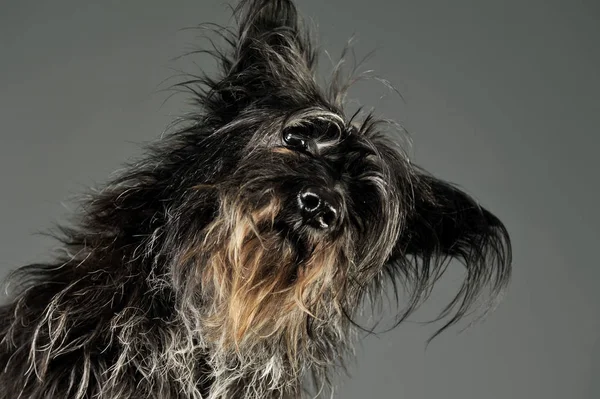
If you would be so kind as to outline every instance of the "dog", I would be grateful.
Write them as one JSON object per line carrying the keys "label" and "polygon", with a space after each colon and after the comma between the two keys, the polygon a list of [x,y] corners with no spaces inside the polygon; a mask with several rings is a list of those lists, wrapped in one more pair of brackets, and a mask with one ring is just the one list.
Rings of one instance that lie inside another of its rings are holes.
{"label": "dog", "polygon": [[291,0],[242,0],[233,10],[236,28],[208,25],[223,45],[204,50],[218,60],[219,73],[189,77],[174,87],[190,92],[195,110],[102,189],[87,196],[72,224],[60,226],[55,234],[63,250],[51,262],[25,265],[10,275],[10,301],[0,308],[0,399],[251,398],[295,398],[332,392],[332,375],[343,368],[361,329],[370,330],[356,321],[357,311],[366,301],[377,301],[390,289],[403,304],[393,325],[401,324],[426,298],[451,259],[464,263],[466,276],[459,292],[441,314],[447,321],[436,334],[453,325],[477,307],[485,313],[499,301],[511,278],[511,238],[502,222],[458,187],[436,177],[410,162],[405,149],[386,130],[391,124],[363,111],[345,115],[346,93],[352,81],[339,63],[328,86],[316,83],[317,52],[310,32]]}

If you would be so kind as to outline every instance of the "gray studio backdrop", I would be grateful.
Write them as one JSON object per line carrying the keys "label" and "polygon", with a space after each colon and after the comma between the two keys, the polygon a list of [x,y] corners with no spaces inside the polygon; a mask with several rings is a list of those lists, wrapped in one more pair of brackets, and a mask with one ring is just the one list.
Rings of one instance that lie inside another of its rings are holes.
{"label": "gray studio backdrop", "polygon": [[[600,94],[600,8],[597,1],[539,0],[474,1],[304,0],[299,8],[318,25],[321,44],[335,56],[349,37],[356,32],[358,56],[377,48],[377,54],[366,66],[392,82],[404,96],[404,102],[381,86],[360,84],[351,96],[402,122],[412,134],[414,160],[440,176],[462,185],[505,221],[514,241],[514,281],[502,305],[483,323],[461,334],[454,328],[425,348],[425,341],[434,328],[411,323],[389,333],[366,338],[357,349],[357,363],[351,367],[352,378],[342,379],[335,398],[478,399],[561,399],[600,398],[599,284],[600,270],[598,259],[600,214],[598,210]],[[168,94],[161,91],[161,81],[192,65],[168,61],[196,44],[193,33],[177,30],[205,21],[228,23],[228,9],[221,0],[39,1],[3,0],[0,15],[0,268],[2,277],[13,267],[44,258],[54,243],[36,233],[68,215],[72,197],[85,187],[101,183],[127,159],[139,153],[138,144],[157,138],[172,119],[183,112],[184,97],[176,97],[163,104]],[[445,278],[424,310],[415,317],[416,322],[432,315],[453,293],[460,270]]]}

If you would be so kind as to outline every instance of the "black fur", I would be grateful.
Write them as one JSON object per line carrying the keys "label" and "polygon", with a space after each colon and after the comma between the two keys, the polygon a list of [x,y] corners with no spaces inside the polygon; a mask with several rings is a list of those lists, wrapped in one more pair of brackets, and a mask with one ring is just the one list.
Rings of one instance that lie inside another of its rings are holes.
{"label": "black fur", "polygon": [[[317,54],[291,0],[244,0],[235,10],[238,29],[213,28],[227,48],[206,49],[220,62],[219,76],[193,76],[176,87],[191,92],[196,110],[172,133],[151,147],[143,159],[129,166],[122,175],[85,200],[73,226],[63,227],[57,236],[65,251],[51,263],[23,266],[11,276],[11,302],[0,308],[0,399],[93,398],[299,398],[303,384],[310,376],[318,387],[328,387],[330,370],[340,363],[351,346],[355,312],[366,296],[379,297],[388,281],[401,285],[410,295],[397,321],[402,322],[427,296],[450,259],[460,259],[466,267],[466,278],[458,295],[441,314],[448,319],[442,330],[463,318],[487,288],[493,304],[509,281],[511,256],[509,235],[500,220],[455,186],[438,179],[410,163],[403,151],[382,132],[386,124],[371,115],[344,115],[344,98],[348,86],[339,67],[329,87],[320,88],[315,77]],[[264,339],[248,331],[233,350],[209,334],[209,321],[221,304],[216,298],[219,287],[198,282],[216,248],[235,239],[229,233],[240,227],[229,220],[241,220],[256,210],[268,208],[275,200],[278,214],[253,226],[255,237],[272,246],[263,256],[264,273],[259,281],[282,278],[281,286],[294,287],[325,252],[337,261],[322,266],[331,270],[331,280],[314,280],[323,291],[317,302],[307,300],[305,313],[298,311],[302,329],[293,359],[285,323]],[[315,209],[299,208],[300,194],[315,191]],[[316,207],[318,202],[332,207],[328,214]],[[292,261],[276,263],[290,252]]]}

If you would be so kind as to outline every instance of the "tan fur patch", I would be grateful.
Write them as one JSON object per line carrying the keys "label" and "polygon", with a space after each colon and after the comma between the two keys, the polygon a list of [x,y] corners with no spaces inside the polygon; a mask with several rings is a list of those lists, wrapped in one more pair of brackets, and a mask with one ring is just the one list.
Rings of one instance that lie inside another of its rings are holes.
{"label": "tan fur patch", "polygon": [[289,156],[295,155],[295,152],[285,147],[276,147],[271,150],[274,153],[286,155],[291,155]]}
{"label": "tan fur patch", "polygon": [[294,248],[274,232],[273,223],[280,209],[280,203],[274,198],[261,209],[247,210],[239,205],[231,206],[224,204],[222,217],[214,221],[207,231],[207,237],[202,245],[187,252],[182,259],[202,259],[200,252],[211,255],[199,266],[202,290],[206,295],[205,300],[212,302],[202,324],[206,335],[211,341],[221,346],[237,352],[250,349],[268,337],[278,336],[287,349],[289,362],[293,365],[297,353],[307,341],[306,324],[309,315],[316,318],[336,312],[341,313],[341,308],[336,301],[343,293],[333,291],[342,289],[345,278],[337,246],[320,242],[316,243],[310,258],[301,266],[294,264]]}

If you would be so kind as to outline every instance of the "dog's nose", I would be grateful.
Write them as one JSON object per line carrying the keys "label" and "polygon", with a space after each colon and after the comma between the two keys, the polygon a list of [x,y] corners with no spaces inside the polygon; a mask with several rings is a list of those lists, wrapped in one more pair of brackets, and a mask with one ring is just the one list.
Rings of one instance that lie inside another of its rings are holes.
{"label": "dog's nose", "polygon": [[305,223],[315,228],[325,231],[332,230],[337,222],[339,215],[339,209],[333,195],[327,191],[314,188],[309,188],[302,191],[298,196],[298,205],[302,216]]}

